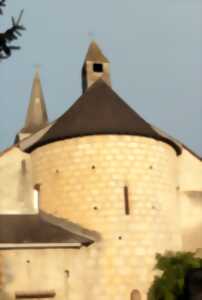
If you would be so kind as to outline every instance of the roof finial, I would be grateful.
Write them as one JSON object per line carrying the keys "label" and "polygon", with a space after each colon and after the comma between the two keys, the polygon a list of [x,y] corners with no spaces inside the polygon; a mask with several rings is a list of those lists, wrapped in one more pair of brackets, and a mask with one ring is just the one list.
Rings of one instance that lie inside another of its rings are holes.
{"label": "roof finial", "polygon": [[41,65],[40,64],[36,64],[35,67],[36,72],[40,72],[40,69]]}
{"label": "roof finial", "polygon": [[40,64],[36,64],[35,67],[35,76],[38,77],[40,76],[41,65]]}

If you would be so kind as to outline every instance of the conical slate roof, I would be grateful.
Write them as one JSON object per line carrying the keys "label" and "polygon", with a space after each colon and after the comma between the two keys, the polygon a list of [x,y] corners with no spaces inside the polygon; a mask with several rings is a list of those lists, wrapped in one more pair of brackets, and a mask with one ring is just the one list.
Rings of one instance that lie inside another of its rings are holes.
{"label": "conical slate roof", "polygon": [[21,132],[26,133],[32,133],[36,132],[47,125],[48,121],[47,110],[46,112],[46,107],[42,90],[39,72],[37,71],[34,79],[32,89],[29,106],[28,108],[26,120],[25,125]]}
{"label": "conical slate roof", "polygon": [[94,41],[92,42],[91,42],[90,46],[89,46],[85,60],[86,63],[88,61],[93,62],[104,62],[108,63],[109,62],[107,58],[104,55],[99,47],[95,41]]}
{"label": "conical slate roof", "polygon": [[33,145],[29,150],[33,150],[35,148],[55,141],[84,136],[104,134],[105,135],[109,134],[130,135],[142,136],[162,141],[171,145],[176,151],[178,155],[181,151],[179,146],[171,140],[155,131],[150,124],[149,124],[134,111],[102,80],[97,80],[93,86],[88,89],[86,93],[81,96],[61,117],[57,119],[54,125],[48,130],[44,136]]}

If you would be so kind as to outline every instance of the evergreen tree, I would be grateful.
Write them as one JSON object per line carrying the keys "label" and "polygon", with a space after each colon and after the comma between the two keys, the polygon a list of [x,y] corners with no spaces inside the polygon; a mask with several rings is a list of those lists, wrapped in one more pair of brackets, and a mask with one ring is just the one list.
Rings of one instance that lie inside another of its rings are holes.
{"label": "evergreen tree", "polygon": [[[12,53],[13,50],[19,50],[20,48],[21,47],[12,45],[12,43],[13,41],[18,39],[18,37],[22,35],[21,31],[25,30],[25,27],[19,23],[21,23],[21,21],[23,13],[23,9],[20,13],[19,17],[15,20],[13,16],[11,20],[12,22],[12,26],[5,31],[6,32],[0,33],[0,60],[8,58]],[[0,15],[4,14],[3,13],[3,9],[6,5],[6,0],[0,0]]]}

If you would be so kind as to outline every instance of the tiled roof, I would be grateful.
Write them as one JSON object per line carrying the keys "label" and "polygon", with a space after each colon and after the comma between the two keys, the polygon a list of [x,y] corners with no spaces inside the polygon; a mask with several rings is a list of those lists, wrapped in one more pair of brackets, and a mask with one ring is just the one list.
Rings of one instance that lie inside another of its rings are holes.
{"label": "tiled roof", "polygon": [[22,247],[26,244],[30,244],[30,247],[37,245],[42,245],[47,244],[47,246],[51,244],[59,244],[58,245],[70,244],[74,246],[81,244],[88,245],[94,242],[85,237],[83,237],[61,227],[51,223],[44,219],[39,215],[0,215],[0,248],[6,244],[12,245],[15,249],[15,245],[19,245]]}

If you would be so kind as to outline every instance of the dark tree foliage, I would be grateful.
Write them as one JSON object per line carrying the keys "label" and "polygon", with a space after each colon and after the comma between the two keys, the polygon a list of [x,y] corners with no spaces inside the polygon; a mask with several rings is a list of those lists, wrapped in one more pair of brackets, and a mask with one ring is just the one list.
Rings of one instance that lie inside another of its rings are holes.
{"label": "dark tree foliage", "polygon": [[[12,19],[12,26],[5,31],[6,32],[0,33],[0,60],[8,58],[12,53],[13,50],[19,50],[20,48],[21,47],[12,45],[12,43],[13,41],[18,39],[18,37],[22,35],[22,31],[25,30],[25,27],[19,23],[21,23],[21,21],[23,13],[23,9],[20,13],[19,17],[15,20],[13,16]],[[6,0],[0,0],[0,15],[4,14],[3,13],[3,9],[6,5]]]}
{"label": "dark tree foliage", "polygon": [[188,271],[186,275],[185,280],[184,295],[183,300],[202,300],[202,267],[200,268],[193,269]]}
{"label": "dark tree foliage", "polygon": [[[190,283],[190,273],[192,277],[192,286],[196,277],[198,281],[194,283],[196,287],[201,278],[201,274],[197,273],[194,280],[193,277],[193,273],[196,274],[194,270],[200,270],[202,267],[202,258],[195,258],[195,253],[187,252],[179,252],[175,253],[169,252],[165,255],[160,255],[159,253],[156,257],[157,261],[156,268],[161,271],[161,275],[155,277],[155,279],[150,289],[148,300],[189,300],[193,299],[202,300],[202,298],[194,298],[190,297],[187,291],[187,285],[186,281]],[[188,275],[188,281],[186,279]]]}

